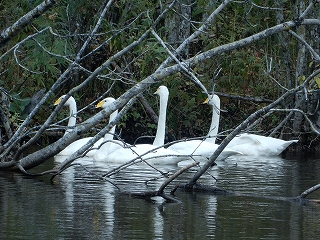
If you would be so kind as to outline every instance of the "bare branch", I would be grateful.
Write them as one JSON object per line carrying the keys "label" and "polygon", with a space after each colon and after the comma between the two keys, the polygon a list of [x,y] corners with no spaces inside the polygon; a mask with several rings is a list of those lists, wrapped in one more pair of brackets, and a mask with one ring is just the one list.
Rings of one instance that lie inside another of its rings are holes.
{"label": "bare branch", "polygon": [[302,114],[305,118],[309,124],[311,128],[316,134],[320,135],[320,129],[317,128],[312,122],[309,118],[306,113],[299,109],[270,109],[270,111],[279,112],[298,112]]}
{"label": "bare branch", "polygon": [[318,184],[306,190],[298,197],[303,198],[304,198],[308,195],[317,190],[320,188],[320,184]]}
{"label": "bare branch", "polygon": [[152,28],[152,33],[160,43],[165,49],[173,60],[177,63],[182,70],[186,72],[186,74],[191,76],[191,80],[197,85],[207,94],[208,94],[208,92],[204,85],[203,85],[193,73],[184,66],[184,63],[179,61],[172,52],[168,49],[166,45],[154,30]]}
{"label": "bare branch", "polygon": [[[219,7],[215,9],[215,10],[206,20],[201,27],[186,39],[175,51],[176,55],[180,54],[189,44],[190,42],[199,36],[208,29],[211,25],[211,24],[222,10],[231,2],[233,1],[229,0],[226,0],[224,1],[219,6]],[[157,71],[167,66],[171,63],[173,59],[170,57],[169,57],[161,64],[157,70]]]}
{"label": "bare branch", "polygon": [[160,187],[157,192],[158,192],[158,194],[164,193],[163,192],[164,190],[167,185],[180,175],[184,172],[192,167],[196,166],[197,164],[198,166],[198,162],[193,162],[195,163],[192,163],[188,165],[187,165],[180,169],[168,178]]}
{"label": "bare branch", "polygon": [[303,44],[304,44],[309,51],[311,55],[315,62],[320,62],[320,57],[318,53],[301,37],[293,31],[291,30],[289,30],[289,33],[295,37]]}
{"label": "bare branch", "polygon": [[25,26],[29,25],[32,21],[40,16],[49,9],[55,4],[56,4],[57,0],[46,0],[40,4],[21,18],[10,27],[3,31],[0,35],[0,45],[3,45],[19,33]]}

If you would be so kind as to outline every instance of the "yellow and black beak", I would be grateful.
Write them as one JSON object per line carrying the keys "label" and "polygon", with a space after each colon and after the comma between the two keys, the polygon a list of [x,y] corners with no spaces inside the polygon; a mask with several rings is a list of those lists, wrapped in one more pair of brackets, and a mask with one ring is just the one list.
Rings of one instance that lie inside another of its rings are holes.
{"label": "yellow and black beak", "polygon": [[62,97],[61,97],[55,101],[54,106],[56,106],[62,101]]}
{"label": "yellow and black beak", "polygon": [[96,106],[96,108],[101,108],[104,104],[105,103],[104,100],[101,100]]}
{"label": "yellow and black beak", "polygon": [[208,98],[201,104],[207,104],[209,102],[209,98]]}
{"label": "yellow and black beak", "polygon": [[158,92],[160,88],[159,87],[156,91],[155,93],[154,91],[154,95],[157,94],[158,94]]}

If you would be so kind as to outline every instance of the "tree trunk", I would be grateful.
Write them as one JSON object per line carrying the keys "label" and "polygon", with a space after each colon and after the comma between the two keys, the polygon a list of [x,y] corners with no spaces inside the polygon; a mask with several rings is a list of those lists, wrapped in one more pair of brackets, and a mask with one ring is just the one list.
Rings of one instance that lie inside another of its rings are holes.
{"label": "tree trunk", "polygon": [[[175,49],[177,49],[180,44],[186,39],[190,36],[190,31],[191,9],[191,4],[190,6],[191,1],[189,0],[184,0],[180,1],[177,1],[174,7],[174,8],[176,12],[172,17],[167,18],[165,23],[168,34],[167,39],[169,44]],[[189,54],[189,46],[185,48],[184,47],[184,51],[180,52],[180,56],[176,56],[180,59],[183,58],[187,58]]]}

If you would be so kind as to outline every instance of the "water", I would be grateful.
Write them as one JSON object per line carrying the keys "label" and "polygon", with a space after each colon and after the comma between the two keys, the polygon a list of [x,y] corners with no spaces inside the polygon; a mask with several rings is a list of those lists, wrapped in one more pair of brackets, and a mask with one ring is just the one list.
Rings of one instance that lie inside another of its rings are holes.
{"label": "water", "polygon": [[[7,239],[318,239],[319,235],[320,206],[316,204],[305,205],[260,197],[278,196],[290,197],[299,195],[306,189],[318,183],[320,176],[320,160],[312,157],[287,156],[286,158],[265,158],[235,157],[219,163],[208,172],[213,176],[205,175],[199,182],[216,186],[242,194],[253,194],[258,197],[240,196],[216,196],[204,193],[186,193],[178,190],[175,195],[182,203],[166,203],[159,197],[149,200],[134,198],[119,194],[116,188],[108,182],[102,181],[79,166],[69,169],[51,183],[48,176],[37,178],[30,178],[18,173],[0,172],[0,212],[1,220],[0,239]],[[110,180],[124,191],[156,190],[164,180],[157,171],[140,165],[128,169],[110,178]],[[111,166],[89,162],[87,168],[100,176],[108,170]],[[170,185],[166,193],[178,182],[183,183],[193,175],[195,170],[189,170]],[[180,168],[176,166],[158,166],[164,172],[173,172]],[[56,163],[52,160],[36,171],[52,168]],[[320,199],[320,191],[311,194],[308,198]]]}

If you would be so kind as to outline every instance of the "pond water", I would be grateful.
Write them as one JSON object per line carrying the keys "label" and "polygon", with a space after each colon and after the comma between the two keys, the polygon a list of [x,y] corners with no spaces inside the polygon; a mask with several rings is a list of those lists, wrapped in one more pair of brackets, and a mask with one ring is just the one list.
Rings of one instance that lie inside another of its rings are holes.
{"label": "pond water", "polygon": [[[296,196],[320,181],[320,158],[293,155],[284,157],[268,158],[234,157],[218,163],[198,182],[216,186],[243,194],[255,194],[261,197],[238,196],[217,196],[206,193],[187,193],[177,190],[174,195],[182,203],[166,203],[160,196],[150,200],[134,198],[119,194],[117,188],[108,182],[99,179],[79,166],[69,168],[50,183],[50,176],[31,178],[18,173],[0,172],[0,217],[1,224],[0,239],[318,239],[320,235],[319,221],[320,217],[320,205],[314,204],[306,205],[264,198],[260,196],[276,196],[291,197]],[[124,191],[156,190],[165,180],[158,172],[144,165],[130,167],[108,179]],[[86,169],[101,176],[113,166],[89,162]],[[191,169],[166,188],[167,194],[176,183],[183,183],[193,175],[196,169]],[[157,166],[161,171],[173,173],[180,168],[177,166]],[[56,163],[53,159],[36,171],[52,168]],[[320,199],[320,191],[311,194],[308,198]]]}

